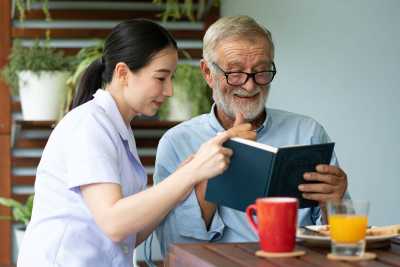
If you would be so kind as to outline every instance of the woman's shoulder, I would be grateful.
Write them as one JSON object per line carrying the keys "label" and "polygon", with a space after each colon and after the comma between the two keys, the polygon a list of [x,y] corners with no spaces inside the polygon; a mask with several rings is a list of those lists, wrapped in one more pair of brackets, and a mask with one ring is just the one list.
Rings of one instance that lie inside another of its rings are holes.
{"label": "woman's shoulder", "polygon": [[102,128],[112,130],[112,122],[105,112],[102,108],[91,101],[75,108],[66,114],[64,118],[61,120],[57,126],[61,126],[69,128],[72,130],[77,130],[81,128],[86,129],[95,128],[92,130],[97,130],[97,128]]}

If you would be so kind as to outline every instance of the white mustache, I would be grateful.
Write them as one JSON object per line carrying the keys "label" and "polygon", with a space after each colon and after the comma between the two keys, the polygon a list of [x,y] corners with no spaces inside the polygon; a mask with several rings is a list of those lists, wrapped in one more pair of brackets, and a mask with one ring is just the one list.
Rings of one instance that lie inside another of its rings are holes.
{"label": "white mustache", "polygon": [[233,94],[238,96],[241,97],[252,97],[260,93],[262,89],[258,88],[257,87],[256,91],[251,92],[251,93],[243,89],[237,89],[233,91]]}

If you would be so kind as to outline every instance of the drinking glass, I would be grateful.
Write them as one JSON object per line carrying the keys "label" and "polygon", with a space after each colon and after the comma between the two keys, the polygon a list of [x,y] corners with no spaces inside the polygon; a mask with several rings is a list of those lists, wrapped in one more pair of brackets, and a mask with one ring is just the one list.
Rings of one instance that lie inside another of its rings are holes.
{"label": "drinking glass", "polygon": [[365,251],[365,239],[368,222],[369,203],[368,201],[350,200],[343,200],[339,202],[327,202],[328,219],[331,239],[331,254],[339,256],[362,256]]}

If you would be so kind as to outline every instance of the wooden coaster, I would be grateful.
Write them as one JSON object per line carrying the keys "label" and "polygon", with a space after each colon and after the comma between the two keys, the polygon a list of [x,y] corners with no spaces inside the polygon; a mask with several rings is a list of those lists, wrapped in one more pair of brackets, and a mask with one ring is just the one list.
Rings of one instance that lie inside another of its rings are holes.
{"label": "wooden coaster", "polygon": [[259,257],[270,258],[281,258],[296,257],[305,255],[307,253],[304,251],[298,250],[290,252],[266,252],[261,250],[257,250],[259,251],[256,251],[255,255]]}
{"label": "wooden coaster", "polygon": [[352,261],[357,261],[372,260],[376,258],[376,253],[366,252],[361,256],[339,256],[331,254],[332,253],[327,254],[327,258],[331,260],[335,260]]}

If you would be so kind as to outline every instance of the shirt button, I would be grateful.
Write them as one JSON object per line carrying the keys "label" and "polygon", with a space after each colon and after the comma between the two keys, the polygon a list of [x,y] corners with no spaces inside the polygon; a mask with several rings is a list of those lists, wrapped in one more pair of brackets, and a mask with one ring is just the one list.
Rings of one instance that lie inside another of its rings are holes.
{"label": "shirt button", "polygon": [[122,247],[121,247],[124,254],[129,254],[129,246],[125,244],[123,244]]}

